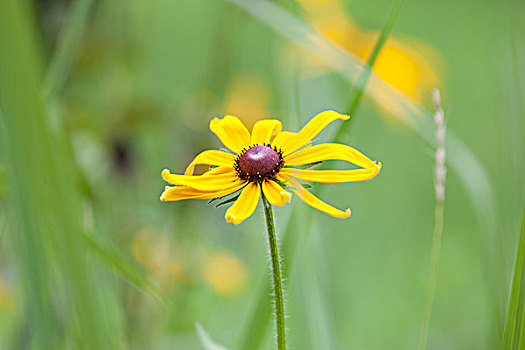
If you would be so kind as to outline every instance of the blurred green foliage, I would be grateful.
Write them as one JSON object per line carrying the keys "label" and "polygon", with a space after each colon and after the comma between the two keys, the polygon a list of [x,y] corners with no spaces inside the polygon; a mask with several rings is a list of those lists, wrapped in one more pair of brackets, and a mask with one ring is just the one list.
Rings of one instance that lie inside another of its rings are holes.
{"label": "blurred green foliage", "polygon": [[[207,206],[203,200],[162,204],[158,199],[164,185],[159,172],[165,168],[181,171],[199,151],[221,147],[207,126],[210,118],[232,112],[249,125],[261,118],[278,117],[287,129],[296,130],[318,111],[329,108],[346,111],[353,86],[313,54],[299,48],[233,3],[207,0],[18,1],[0,1],[0,101],[2,150],[0,182],[2,244],[0,248],[0,348],[75,348],[200,349],[195,323],[199,322],[214,341],[234,350],[240,347],[263,284],[269,281],[263,214],[259,212],[239,227],[224,222],[224,207]],[[376,74],[431,111],[430,90],[435,85],[441,89],[448,129],[477,156],[494,191],[493,199],[485,193],[468,194],[464,179],[480,179],[465,162],[462,174],[449,171],[441,263],[427,349],[494,349],[500,347],[524,197],[525,114],[523,96],[525,78],[524,3],[506,0],[501,3],[472,1],[432,2],[406,1],[378,63]],[[284,252],[284,265],[290,267],[287,280],[288,334],[291,349],[406,349],[416,347],[423,315],[434,213],[432,148],[398,120],[399,113],[388,99],[379,98],[373,84],[368,89],[345,140],[384,164],[381,174],[371,182],[340,185],[317,185],[312,189],[333,205],[353,208],[349,220],[336,220],[303,205],[296,197],[289,205],[275,210],[278,233],[288,232],[287,223],[297,232],[292,243],[295,254]],[[387,17],[391,1],[287,1],[274,1],[358,58],[366,59]],[[492,208],[494,235],[486,235],[487,226],[475,211],[482,205]],[[262,348],[273,348],[273,334],[267,326]],[[319,136],[321,141],[331,140],[339,124]],[[451,146],[448,155],[462,160],[462,151]]]}

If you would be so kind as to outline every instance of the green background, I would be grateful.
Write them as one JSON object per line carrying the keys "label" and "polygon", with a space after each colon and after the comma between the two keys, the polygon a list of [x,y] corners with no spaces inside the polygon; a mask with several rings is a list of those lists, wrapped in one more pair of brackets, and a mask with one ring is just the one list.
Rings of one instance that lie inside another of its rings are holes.
{"label": "green background", "polygon": [[[213,117],[230,113],[228,101],[247,99],[246,116],[238,114],[248,125],[256,118],[280,118],[286,130],[298,130],[310,117],[325,109],[347,110],[354,88],[335,71],[311,68],[313,53],[301,50],[235,5],[218,0],[86,1],[30,1],[0,0],[0,101],[2,149],[0,188],[0,348],[202,349],[194,324],[200,323],[213,340],[230,349],[241,349],[244,337],[256,337],[256,331],[248,326],[262,285],[271,283],[262,205],[243,223],[237,226],[224,222],[225,207],[216,208],[202,200],[162,203],[158,199],[165,185],[159,174],[165,167],[179,174],[199,151],[222,147],[207,125]],[[514,1],[406,1],[404,5],[390,37],[400,41],[417,40],[433,49],[435,66],[448,132],[456,134],[478,159],[494,193],[469,194],[459,177],[478,179],[466,160],[462,175],[450,167],[447,174],[443,245],[427,349],[496,349],[500,347],[524,197],[525,111],[524,105],[525,61],[525,4]],[[313,192],[322,188],[322,199],[340,208],[351,207],[353,216],[345,220],[334,219],[305,205],[296,197],[284,207],[275,209],[278,234],[295,230],[295,254],[283,255],[283,264],[290,269],[286,283],[288,344],[291,349],[415,349],[424,317],[434,219],[434,148],[373,100],[373,91],[368,91],[350,120],[350,131],[345,141],[384,165],[380,174],[370,182],[331,185],[314,184]],[[388,15],[391,1],[346,1],[343,8],[362,30],[380,31]],[[231,292],[221,292],[209,280],[210,266],[219,266],[228,283],[237,283]],[[264,87],[252,96],[232,93],[232,87],[238,79]],[[308,22],[310,18],[299,3],[289,0],[274,3]],[[261,348],[273,348],[273,325],[264,330]],[[422,90],[422,105],[433,114],[430,87]],[[321,142],[330,141],[340,125],[335,123],[319,136]],[[480,217],[475,208],[480,205],[490,208],[491,217]],[[212,259],[227,255],[234,271]],[[449,146],[447,153],[461,158],[460,150]],[[250,111],[250,101],[266,107]]]}

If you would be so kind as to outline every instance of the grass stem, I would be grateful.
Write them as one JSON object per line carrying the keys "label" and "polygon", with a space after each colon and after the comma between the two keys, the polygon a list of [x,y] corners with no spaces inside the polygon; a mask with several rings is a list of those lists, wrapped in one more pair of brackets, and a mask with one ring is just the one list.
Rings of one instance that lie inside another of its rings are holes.
{"label": "grass stem", "polygon": [[426,299],[425,314],[419,341],[418,349],[422,350],[426,348],[436,287],[440,260],[444,219],[445,181],[446,174],[445,163],[445,131],[444,118],[439,90],[435,89],[433,92],[434,101],[437,109],[435,117],[436,127],[436,144],[437,144],[435,160],[435,193],[436,199],[434,229],[433,232],[431,256],[431,267],[428,287]]}

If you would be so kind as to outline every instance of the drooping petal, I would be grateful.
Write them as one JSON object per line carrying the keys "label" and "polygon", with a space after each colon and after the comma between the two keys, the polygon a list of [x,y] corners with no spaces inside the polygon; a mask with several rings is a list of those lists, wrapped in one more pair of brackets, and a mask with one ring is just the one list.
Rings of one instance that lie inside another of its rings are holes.
{"label": "drooping petal", "polygon": [[218,191],[201,191],[190,187],[184,186],[177,186],[173,187],[169,186],[166,186],[164,191],[161,195],[160,200],[164,202],[169,201],[177,201],[187,199],[209,199],[221,197],[226,196],[240,189],[246,185],[246,181],[241,181],[234,183],[230,186]]}
{"label": "drooping petal", "polygon": [[312,170],[306,169],[284,168],[279,172],[283,175],[290,175],[296,178],[311,182],[326,183],[343,183],[348,182],[363,181],[371,179],[379,173],[381,167],[381,162],[371,168],[347,170]]}
{"label": "drooping petal", "polygon": [[196,165],[204,165],[221,166],[223,165],[230,166],[234,163],[235,155],[226,152],[215,150],[208,150],[202,152],[196,156],[192,162],[188,166],[185,171],[185,175],[193,175],[193,172]]}
{"label": "drooping petal", "polygon": [[329,160],[343,160],[354,164],[363,168],[370,168],[375,167],[375,162],[359,151],[349,146],[342,144],[326,143],[324,144],[320,144],[305,148],[285,157],[284,158],[286,166],[291,165],[298,165],[309,164]]}
{"label": "drooping petal", "polygon": [[272,205],[278,206],[282,206],[291,200],[291,193],[288,192],[282,187],[274,181],[270,180],[265,180],[267,181],[262,182],[262,190],[265,197]]}
{"label": "drooping petal", "polygon": [[235,202],[226,212],[225,217],[226,221],[235,224],[239,224],[247,218],[254,212],[257,205],[259,201],[261,189],[257,183],[249,183],[243,190],[238,198]]}
{"label": "drooping petal", "polygon": [[281,172],[280,172],[275,175],[275,179],[281,182],[285,183],[289,181],[292,177],[290,174],[285,174]]}
{"label": "drooping petal", "polygon": [[213,175],[207,175],[193,176],[173,174],[167,169],[163,170],[161,174],[163,179],[171,184],[191,187],[198,190],[205,191],[217,191],[232,185],[232,184],[241,180],[236,176],[236,171],[231,167],[230,169],[226,169],[224,173]]}
{"label": "drooping petal", "polygon": [[345,211],[340,210],[328,204],[316,197],[302,186],[297,180],[293,179],[290,182],[291,190],[299,196],[306,204],[327,214],[337,218],[348,218],[351,214],[350,208]]}
{"label": "drooping petal", "polygon": [[224,118],[215,118],[210,121],[210,130],[218,137],[225,147],[237,154],[245,147],[249,146],[250,142],[250,134],[246,128],[238,118],[227,114]]}
{"label": "drooping petal", "polygon": [[[308,143],[328,125],[332,122],[339,119],[346,120],[350,118],[348,115],[344,115],[332,110],[328,110],[318,114],[311,119],[296,135],[285,140],[279,140],[281,148],[285,156],[299,149]],[[279,137],[280,133],[276,138],[277,139]]]}
{"label": "drooping petal", "polygon": [[221,166],[215,167],[202,174],[201,176],[208,176],[222,174],[231,173],[231,169],[232,169],[231,165],[227,165],[229,166]]}
{"label": "drooping petal", "polygon": [[282,130],[282,123],[278,120],[269,119],[265,120],[261,120],[256,122],[252,130],[251,137],[251,145],[256,144],[261,145],[268,144],[270,141],[272,136],[276,135],[278,133]]}

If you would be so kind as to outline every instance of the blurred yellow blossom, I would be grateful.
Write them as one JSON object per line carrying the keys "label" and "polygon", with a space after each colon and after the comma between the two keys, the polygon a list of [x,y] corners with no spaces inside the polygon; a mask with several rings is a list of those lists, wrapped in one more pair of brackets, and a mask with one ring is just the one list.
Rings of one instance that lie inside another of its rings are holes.
{"label": "blurred yellow blossom", "polygon": [[[399,39],[392,36],[386,43],[375,62],[373,71],[385,82],[414,99],[423,102],[423,97],[430,96],[430,90],[439,84],[439,80],[436,66],[440,63],[439,54],[430,46],[414,39]],[[361,27],[349,16],[341,0],[298,0],[305,11],[306,17],[313,27],[328,39],[344,49],[352,53],[365,62],[368,58],[381,32],[374,30],[369,30]],[[390,108],[394,105],[386,99],[382,99],[384,109],[396,113]],[[322,62],[309,62],[314,65],[318,65]]]}
{"label": "blurred yellow blossom", "polygon": [[241,74],[232,80],[227,90],[225,102],[223,110],[231,114],[241,116],[244,124],[250,128],[259,120],[267,117],[268,108],[270,103],[270,89],[266,80],[260,75],[253,72]]}
{"label": "blurred yellow blossom", "polygon": [[226,295],[234,295],[243,290],[247,281],[247,272],[244,263],[231,252],[223,251],[210,253],[206,261],[202,266],[202,273],[205,281],[213,290],[219,294]]}
{"label": "blurred yellow blossom", "polygon": [[16,305],[11,286],[8,281],[7,281],[2,277],[0,275],[0,310],[4,311],[8,310],[10,311],[14,311]]}
{"label": "blurred yellow blossom", "polygon": [[135,259],[146,267],[153,280],[161,285],[173,283],[175,281],[183,282],[187,281],[183,267],[178,258],[172,253],[171,245],[168,237],[158,230],[151,228],[143,228],[135,235],[131,243],[131,250]]}

